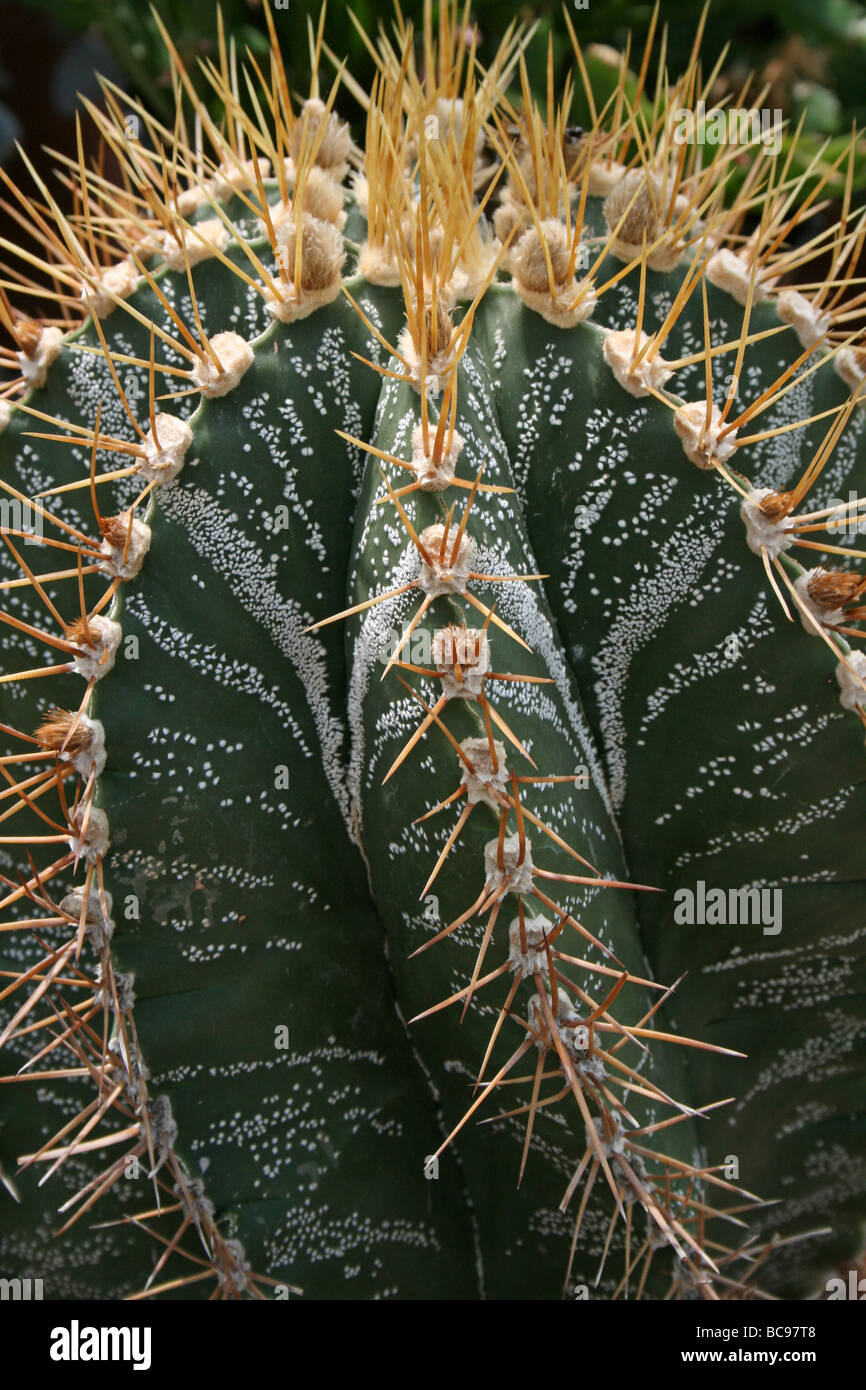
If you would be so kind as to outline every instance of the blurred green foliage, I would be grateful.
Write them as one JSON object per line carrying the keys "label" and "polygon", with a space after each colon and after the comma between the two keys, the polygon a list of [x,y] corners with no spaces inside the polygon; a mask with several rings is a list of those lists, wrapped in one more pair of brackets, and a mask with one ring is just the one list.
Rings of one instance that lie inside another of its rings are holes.
{"label": "blurred green foliage", "polygon": [[[853,123],[866,128],[866,8],[852,0],[758,0],[737,9],[719,0],[707,15],[702,51],[704,71],[708,73],[727,46],[722,66],[722,85],[737,94],[751,71],[771,85],[766,105],[780,107],[793,124],[803,116],[809,154],[827,137],[836,137],[839,148]],[[479,53],[483,63],[492,57],[506,25],[515,16],[538,27],[527,57],[531,83],[538,94],[545,91],[548,38],[552,38],[557,84],[572,67],[572,50],[562,10],[567,6],[581,46],[602,43],[624,52],[631,32],[632,65],[636,67],[653,16],[653,4],[645,0],[536,0],[512,4],[506,0],[474,0],[470,11],[479,31]],[[171,95],[164,49],[150,9],[138,0],[24,0],[69,26],[96,31],[127,76],[130,87],[163,119],[170,116]],[[156,6],[189,70],[195,73],[197,57],[216,56],[215,0],[157,0]],[[301,74],[308,72],[308,26],[318,22],[321,6],[318,0],[289,0],[273,12],[291,84],[305,95]],[[345,0],[331,0],[326,15],[325,40],[337,55],[348,57],[351,73],[365,86],[373,79],[374,63],[362,36],[347,17]],[[667,68],[674,75],[688,63],[704,0],[662,0],[659,28],[667,26]],[[222,0],[226,28],[242,54],[248,46],[258,59],[268,50],[262,0]],[[378,27],[391,28],[391,0],[351,0],[351,7],[368,42],[374,42]],[[420,28],[424,0],[401,0],[403,15]],[[350,95],[344,90],[338,105],[345,116],[358,118]],[[579,121],[586,109],[578,94],[572,116]],[[652,83],[660,44],[657,34],[650,74]],[[866,181],[858,160],[858,184]]]}
{"label": "blurred green foliage", "polygon": [[[148,5],[132,0],[24,0],[30,8],[43,11],[69,28],[95,31],[126,75],[130,86],[159,117],[167,118],[173,106],[164,46]],[[197,58],[216,54],[216,0],[159,0],[157,8],[187,66],[194,71]],[[242,53],[247,46],[259,57],[268,50],[261,5],[250,6],[243,0],[225,0],[222,6],[228,29]]]}
{"label": "blurred green foliage", "polygon": [[[866,125],[866,86],[862,77],[866,52],[866,9],[852,0],[756,0],[737,12],[727,2],[713,5],[707,18],[703,51],[706,64],[711,63],[727,43],[736,66],[760,68],[788,36],[798,36],[815,58],[826,66],[826,86],[838,99],[843,130],[854,119]],[[167,111],[164,52],[149,7],[134,0],[24,0],[29,6],[45,11],[72,28],[95,28],[139,91]],[[514,15],[538,23],[537,40],[528,61],[537,86],[543,81],[547,35],[553,35],[557,70],[570,62],[570,45],[560,0],[510,4],[505,0],[474,0],[471,12],[481,32],[481,57],[491,57],[506,24]],[[631,31],[633,48],[643,42],[652,19],[653,4],[632,0],[587,0],[586,8],[565,0],[581,42],[624,48]],[[157,0],[156,6],[185,60],[214,50],[216,0]],[[273,10],[290,76],[307,70],[307,19],[317,22],[321,6],[316,0],[288,0],[287,6]],[[660,18],[668,27],[669,68],[677,71],[687,62],[704,0],[663,0]],[[368,80],[374,70],[362,38],[347,19],[343,2],[331,1],[325,27],[326,40],[341,55],[345,54],[359,80]],[[222,9],[227,28],[242,51],[248,45],[258,56],[266,51],[265,24],[261,0],[223,0]],[[387,0],[354,0],[351,6],[365,34],[374,36],[379,23],[390,24],[391,8]],[[424,0],[402,0],[404,17],[420,26]]]}

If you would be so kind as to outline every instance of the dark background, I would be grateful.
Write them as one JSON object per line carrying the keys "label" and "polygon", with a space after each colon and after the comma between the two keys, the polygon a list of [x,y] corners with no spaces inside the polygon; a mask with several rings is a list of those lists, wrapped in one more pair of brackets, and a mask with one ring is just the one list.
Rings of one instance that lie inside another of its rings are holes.
{"label": "dark background", "polygon": [[[165,118],[170,102],[164,51],[148,5],[141,0],[28,0],[19,4],[0,3],[0,157],[4,157],[17,121],[31,150],[45,138],[58,143],[76,89],[95,95],[94,67],[123,82]],[[723,88],[736,92],[751,70],[773,84],[768,103],[796,119],[805,108],[807,129],[817,134],[840,135],[866,123],[866,6],[847,0],[753,0],[746,6],[717,0],[709,10],[702,53],[707,72],[727,44]],[[481,60],[491,57],[505,24],[515,15],[539,26],[528,60],[535,88],[543,91],[547,36],[553,35],[556,68],[560,78],[572,57],[561,4],[548,0],[516,5],[505,0],[476,0],[471,10],[480,31]],[[643,47],[654,5],[626,0],[589,0],[584,10],[571,2],[568,10],[581,44],[602,43],[621,50],[633,32],[633,53]],[[196,57],[216,54],[216,6],[213,0],[158,0],[157,8],[187,65],[194,71]],[[320,4],[289,0],[288,7],[273,12],[291,82],[301,91],[308,69],[307,20],[319,21]],[[668,24],[668,68],[676,73],[687,63],[703,0],[662,0],[659,27]],[[343,0],[331,0],[326,17],[325,38],[338,54],[348,56],[351,72],[367,86],[374,68],[362,39],[348,20]],[[266,28],[260,0],[223,0],[222,12],[241,53],[248,44],[258,57],[267,51]],[[373,37],[380,22],[390,25],[390,0],[355,0],[351,6],[366,33]],[[423,0],[402,0],[402,12],[420,28]]]}

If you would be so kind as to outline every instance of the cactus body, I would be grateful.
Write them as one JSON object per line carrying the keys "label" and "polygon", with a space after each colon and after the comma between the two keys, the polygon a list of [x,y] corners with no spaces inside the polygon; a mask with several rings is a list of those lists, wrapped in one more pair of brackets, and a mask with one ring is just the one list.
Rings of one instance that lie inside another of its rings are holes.
{"label": "cactus body", "polygon": [[521,62],[514,35],[485,76],[469,54],[455,79],[456,17],[439,34],[441,62],[422,73],[403,25],[383,48],[362,151],[318,91],[293,109],[274,48],[272,85],[243,113],[228,58],[212,75],[235,129],[230,139],[198,107],[205,147],[179,150],[152,119],[127,143],[117,102],[96,119],[125,176],[117,188],[80,166],[81,212],[68,219],[41,182],[30,210],[50,227],[44,271],[56,288],[59,323],[36,322],[4,302],[10,372],[0,446],[4,495],[38,522],[40,550],[6,524],[3,714],[9,749],[2,942],[9,1072],[26,1071],[3,1095],[0,1159],[10,1190],[2,1238],[3,1266],[46,1275],[52,1296],[247,1296],[487,1298],[760,1296],[807,1296],[862,1247],[864,1136],[861,861],[865,684],[856,549],[840,531],[859,519],[864,473],[863,359],[846,311],[860,226],[845,207],[821,289],[793,290],[796,183],[758,146],[732,205],[724,205],[729,153],[707,166],[672,143],[673,100],[645,99],[648,139],[636,139],[629,74],[588,132],[567,129],[567,104],[541,114],[526,93],[518,129],[506,127],[504,93]]}

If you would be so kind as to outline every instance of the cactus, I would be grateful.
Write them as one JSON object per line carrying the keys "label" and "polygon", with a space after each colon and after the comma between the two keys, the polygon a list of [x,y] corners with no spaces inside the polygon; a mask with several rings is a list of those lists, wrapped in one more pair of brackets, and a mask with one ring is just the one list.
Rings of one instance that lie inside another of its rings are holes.
{"label": "cactus", "polygon": [[[378,76],[367,93],[312,30],[310,97],[291,99],[272,15],[270,64],[244,63],[220,27],[218,59],[203,71],[225,115],[216,125],[165,32],[177,116],[166,126],[107,85],[104,109],[90,108],[106,159],[60,164],[72,211],[31,166],[32,191],[4,179],[10,204],[38,247],[3,245],[3,633],[2,1039],[8,1061],[0,1117],[4,1273],[44,1278],[47,1297],[805,1298],[862,1249],[866,1149],[859,868],[866,682],[856,534],[862,513],[864,366],[856,270],[866,225],[851,204],[855,141],[833,163],[798,166],[766,131],[717,145],[682,138],[701,91],[698,64],[650,89],[650,52],[596,104],[574,30],[575,83],[537,103],[525,77],[526,33],[512,24],[487,70],[447,3],[435,30],[429,3],[418,37],[400,17],[374,41]],[[845,186],[839,222],[818,221],[830,177]],[[355,133],[335,112],[341,86],[361,110]],[[568,123],[576,83],[592,114],[586,129]]]}

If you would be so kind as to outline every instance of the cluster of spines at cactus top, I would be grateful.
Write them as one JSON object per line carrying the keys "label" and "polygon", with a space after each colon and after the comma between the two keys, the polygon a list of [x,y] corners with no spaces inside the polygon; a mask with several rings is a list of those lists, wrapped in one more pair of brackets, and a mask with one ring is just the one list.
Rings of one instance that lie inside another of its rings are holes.
{"label": "cluster of spines at cactus top", "polygon": [[[445,952],[465,926],[478,927],[460,986],[418,1015],[469,1014],[493,999],[469,1104],[428,1164],[498,1099],[524,1132],[517,1182],[525,1173],[539,1119],[554,1106],[572,1129],[573,1169],[560,1198],[572,1229],[566,1288],[592,1193],[610,1192],[599,1277],[620,1222],[626,1244],[615,1296],[642,1296],[665,1251],[664,1297],[762,1296],[753,1276],[774,1243],[712,1236],[716,1222],[736,1231],[760,1199],[696,1156],[697,1139],[669,1152],[671,1130],[692,1129],[709,1112],[669,1093],[646,1060],[670,1046],[729,1051],[667,1031],[658,1020],[672,993],[584,925],[574,901],[655,889],[597,868],[568,834],[568,796],[580,774],[536,761],[538,702],[557,680],[507,616],[522,609],[507,594],[539,587],[548,576],[520,567],[519,489],[487,454],[474,338],[492,296],[515,295],[557,333],[583,324],[582,352],[617,385],[623,413],[650,396],[670,411],[670,446],[712,486],[737,493],[747,545],[784,613],[825,646],[842,705],[866,725],[866,660],[854,646],[865,611],[855,549],[820,539],[834,508],[809,509],[808,494],[852,424],[866,388],[866,350],[860,346],[857,267],[866,227],[852,206],[853,156],[798,173],[756,140],[736,200],[725,201],[727,164],[743,150],[675,143],[673,114],[710,90],[695,53],[686,75],[648,91],[651,32],[635,92],[627,90],[625,59],[614,95],[597,110],[574,32],[575,72],[591,107],[591,127],[569,125],[570,85],[543,102],[530,94],[523,51],[532,37],[511,24],[488,70],[448,4],[435,33],[428,4],[420,37],[401,21],[367,42],[378,68],[371,92],[363,91],[311,28],[312,94],[292,102],[272,16],[269,65],[241,61],[220,27],[219,56],[203,72],[226,114],[218,126],[165,34],[179,118],[169,130],[110,84],[91,114],[103,143],[103,161],[60,159],[60,180],[73,195],[72,212],[34,169],[28,193],[2,174],[11,208],[38,248],[6,245],[1,315],[10,338],[0,420],[35,441],[62,441],[90,463],[81,479],[30,497],[5,477],[0,485],[38,524],[40,551],[24,549],[22,528],[4,527],[4,544],[19,573],[1,585],[20,652],[51,651],[1,676],[5,686],[76,674],[85,685],[77,707],[46,705],[38,728],[6,726],[4,845],[20,851],[20,869],[4,874],[4,931],[27,933],[40,947],[1,993],[15,1004],[1,1041],[36,1043],[22,1074],[39,1083],[66,1075],[92,1083],[85,1105],[22,1162],[50,1172],[108,1146],[112,1160],[64,1202],[61,1237],[139,1162],[153,1181],[154,1200],[134,1218],[163,1248],[141,1297],[212,1281],[215,1297],[265,1296],[278,1279],[250,1269],[241,1243],[222,1233],[203,1178],[191,1177],[168,1101],[152,1094],[136,1028],[134,983],[112,959],[111,826],[99,800],[100,775],[113,754],[98,717],[123,641],[122,593],[146,575],[163,492],[180,475],[215,402],[229,398],[281,331],[339,301],[379,351],[365,366],[384,380],[373,437],[337,430],[363,466],[353,592],[342,612],[309,614],[308,633],[346,618],[353,634],[361,692],[381,675],[384,702],[402,700],[394,728],[416,721],[379,780],[383,787],[410,781],[421,750],[431,746],[452,790],[417,816],[418,828],[442,811],[453,818],[419,894],[425,899],[457,862],[478,893],[417,949]],[[101,355],[113,392],[88,419],[61,418],[40,405],[61,357]],[[810,428],[820,438],[796,486],[780,491],[749,477],[749,446]],[[842,378],[848,398],[802,421],[780,405],[814,372]],[[366,285],[400,293],[405,323],[394,339],[361,302]],[[832,229],[805,233],[833,174],[844,178],[842,218]],[[237,307],[232,325],[214,324],[205,275],[232,277]],[[378,605],[391,617],[406,612],[401,638],[373,676]],[[341,83],[363,108],[366,144],[359,149],[334,107]],[[368,857],[363,769],[345,811],[350,832]],[[492,572],[477,556],[499,520],[517,548]],[[730,297],[731,339],[712,341],[708,284]],[[650,323],[648,278],[670,277],[669,308],[661,322]],[[790,358],[782,372],[767,372],[759,354],[782,335]],[[504,714],[498,693],[521,686],[525,728]],[[56,304],[55,316],[38,320],[19,306],[35,294]],[[366,588],[390,546],[401,570]],[[115,435],[102,425],[109,408],[132,428]],[[739,385],[757,374],[761,388],[742,406]],[[93,510],[90,526],[65,509],[81,501]],[[336,74],[320,91],[327,61]]]}

